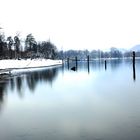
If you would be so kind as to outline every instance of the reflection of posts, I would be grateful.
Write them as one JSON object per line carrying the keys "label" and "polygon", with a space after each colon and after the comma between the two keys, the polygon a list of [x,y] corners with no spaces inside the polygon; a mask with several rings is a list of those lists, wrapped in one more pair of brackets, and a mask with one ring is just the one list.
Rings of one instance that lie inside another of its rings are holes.
{"label": "reflection of posts", "polygon": [[88,74],[90,71],[89,60],[89,56],[88,54],[87,58],[88,70]]}
{"label": "reflection of posts", "polygon": [[135,66],[133,66],[133,79],[135,82],[136,78]]}
{"label": "reflection of posts", "polygon": [[136,76],[135,67],[135,51],[133,51],[133,76],[134,82],[136,80]]}

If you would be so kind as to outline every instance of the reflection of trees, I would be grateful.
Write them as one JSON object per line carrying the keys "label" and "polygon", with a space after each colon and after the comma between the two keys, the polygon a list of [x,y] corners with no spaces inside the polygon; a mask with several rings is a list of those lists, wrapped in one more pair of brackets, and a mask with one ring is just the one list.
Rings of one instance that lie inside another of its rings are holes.
{"label": "reflection of trees", "polygon": [[7,83],[5,82],[1,82],[0,85],[0,112],[3,105],[4,99],[4,93]]}
{"label": "reflection of trees", "polygon": [[[121,66],[124,60],[122,59],[106,59],[106,67],[105,64],[105,60],[103,59],[99,60],[96,60],[90,61],[89,65],[90,69],[97,70],[101,70],[106,68],[107,70],[108,67],[112,69],[113,70],[114,70],[120,67],[120,64]],[[78,64],[78,68],[82,70],[85,69],[83,70],[88,70],[88,62],[87,61],[81,62],[79,60]],[[70,67],[75,65],[74,61],[73,63],[70,63]]]}
{"label": "reflection of trees", "polygon": [[[23,97],[24,91],[25,86],[26,86],[32,91],[34,91],[36,87],[39,82],[45,82],[43,81],[50,83],[52,86],[53,81],[57,75],[58,71],[58,69],[56,68],[51,68],[53,69],[42,70],[30,72],[24,73],[24,75],[20,76],[22,75],[13,77],[10,79],[9,80],[9,86],[11,91],[14,91],[16,89],[18,94],[19,94],[20,97]],[[0,90],[3,91],[1,90],[5,90],[1,88]]]}
{"label": "reflection of trees", "polygon": [[14,78],[11,78],[9,82],[10,82],[11,91],[12,90],[14,90],[15,85]]}
{"label": "reflection of trees", "polygon": [[54,69],[49,69],[41,71],[32,72],[27,74],[26,77],[27,84],[30,89],[30,90],[34,91],[35,88],[38,83],[38,82],[45,81],[50,83],[51,85],[53,81],[57,75],[58,72],[56,68],[52,68]]}
{"label": "reflection of trees", "polygon": [[16,78],[16,82],[15,80],[16,84],[17,90],[20,97],[23,97],[22,88],[23,90],[23,79],[24,81],[23,77],[19,76],[17,77]]}
{"label": "reflection of trees", "polygon": [[113,59],[115,60],[110,60],[110,64],[112,69],[115,70],[117,67],[118,69],[121,63],[122,65],[123,60],[121,59]]}
{"label": "reflection of trees", "polygon": [[43,81],[50,83],[52,86],[53,81],[57,75],[58,71],[58,69],[56,68],[51,68],[53,69],[42,70],[31,72],[24,73],[25,75],[26,76],[21,75],[23,76],[17,76],[10,79],[9,80],[10,88],[12,91],[16,88],[19,95],[21,98],[23,95],[23,94],[25,83],[27,83],[28,88],[32,91],[34,91],[36,87],[39,82],[45,82]]}
{"label": "reflection of trees", "polygon": [[91,67],[95,70],[99,70],[103,68],[104,68],[104,60],[96,60],[90,63]]}
{"label": "reflection of trees", "polygon": [[38,82],[38,78],[39,80],[38,76],[38,72],[32,72],[34,73],[29,73],[26,77],[27,84],[30,90],[34,91],[35,88]]}
{"label": "reflection of trees", "polygon": [[7,85],[7,82],[3,81],[4,82],[0,82],[0,102],[4,101],[3,100],[5,89]]}
{"label": "reflection of trees", "polygon": [[19,96],[22,97],[23,97],[24,93],[25,84],[27,83],[28,88],[32,91],[34,91],[38,83],[39,84],[41,82],[47,82],[52,85],[52,84],[58,73],[59,69],[60,68],[54,68],[50,69],[42,70],[31,72],[25,73],[25,75],[15,76],[5,80],[3,79],[0,80],[0,112],[3,106],[4,100],[4,93],[6,90],[6,88],[8,88],[12,91],[11,92],[15,90],[16,89]]}
{"label": "reflection of trees", "polygon": [[5,85],[7,84],[4,83],[0,83],[0,102],[4,101],[3,100],[3,94],[5,89]]}

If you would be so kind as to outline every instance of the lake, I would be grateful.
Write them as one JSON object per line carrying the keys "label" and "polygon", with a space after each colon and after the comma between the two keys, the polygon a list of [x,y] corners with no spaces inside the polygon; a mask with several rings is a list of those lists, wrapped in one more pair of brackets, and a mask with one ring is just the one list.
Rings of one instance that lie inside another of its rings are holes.
{"label": "lake", "polygon": [[[0,81],[0,140],[140,140],[140,60],[136,60],[135,73],[133,70],[132,60],[107,60],[107,64],[106,69],[103,61],[91,61],[88,68],[87,62],[78,62],[78,67],[76,72],[68,69],[67,63],[62,66],[51,67],[39,69],[38,70],[15,73],[9,78]],[[71,62],[69,68],[75,66],[75,62]]]}

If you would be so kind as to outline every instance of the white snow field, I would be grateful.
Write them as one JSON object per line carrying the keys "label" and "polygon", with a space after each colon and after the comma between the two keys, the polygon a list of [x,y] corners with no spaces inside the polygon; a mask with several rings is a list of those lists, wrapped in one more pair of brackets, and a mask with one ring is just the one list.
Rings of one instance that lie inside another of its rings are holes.
{"label": "white snow field", "polygon": [[42,59],[34,59],[30,60],[32,59],[28,59],[26,60],[0,60],[0,74],[2,73],[9,72],[7,71],[14,69],[12,70],[17,69],[22,69],[37,68],[44,67],[53,66],[60,65],[62,64],[62,60],[58,60]]}

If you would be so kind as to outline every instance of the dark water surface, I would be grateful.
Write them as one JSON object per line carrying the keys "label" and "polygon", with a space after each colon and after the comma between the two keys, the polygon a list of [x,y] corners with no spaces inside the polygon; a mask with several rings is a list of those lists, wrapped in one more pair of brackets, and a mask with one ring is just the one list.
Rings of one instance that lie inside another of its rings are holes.
{"label": "dark water surface", "polygon": [[[78,62],[78,71],[69,71],[67,65],[43,69],[31,72],[18,73],[8,79],[0,81],[0,140],[140,140],[140,60],[136,60],[135,74],[133,70],[132,60],[108,60],[106,70],[103,62],[96,61],[94,62],[90,62],[89,70],[86,62]],[[74,62],[70,67],[75,66]]]}

